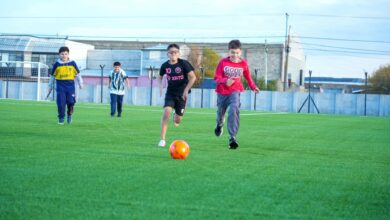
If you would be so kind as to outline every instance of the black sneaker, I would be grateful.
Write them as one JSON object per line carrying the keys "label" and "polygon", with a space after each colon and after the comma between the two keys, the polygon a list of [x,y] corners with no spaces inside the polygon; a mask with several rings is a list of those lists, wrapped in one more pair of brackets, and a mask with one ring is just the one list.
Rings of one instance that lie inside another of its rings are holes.
{"label": "black sneaker", "polygon": [[121,117],[121,115],[122,114],[118,113],[117,117]]}
{"label": "black sneaker", "polygon": [[232,136],[229,140],[229,149],[233,149],[233,150],[239,147],[237,140],[233,137]]}
{"label": "black sneaker", "polygon": [[223,128],[224,127],[220,126],[217,125],[214,131],[216,136],[219,137],[223,134]]}

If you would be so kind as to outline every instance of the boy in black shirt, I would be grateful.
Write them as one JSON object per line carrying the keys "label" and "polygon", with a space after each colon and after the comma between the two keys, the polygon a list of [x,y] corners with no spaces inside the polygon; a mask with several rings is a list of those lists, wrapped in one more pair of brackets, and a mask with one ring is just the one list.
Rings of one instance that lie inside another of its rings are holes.
{"label": "boy in black shirt", "polygon": [[170,44],[167,48],[169,60],[162,64],[160,71],[159,83],[160,87],[160,96],[162,92],[162,80],[165,73],[168,82],[168,86],[165,97],[164,110],[161,122],[161,129],[159,147],[164,147],[166,144],[165,140],[165,136],[167,131],[169,118],[171,113],[174,108],[175,112],[174,121],[174,126],[177,127],[181,121],[184,113],[186,103],[190,90],[196,79],[194,69],[191,64],[187,61],[179,58],[180,56],[180,47],[176,44]]}

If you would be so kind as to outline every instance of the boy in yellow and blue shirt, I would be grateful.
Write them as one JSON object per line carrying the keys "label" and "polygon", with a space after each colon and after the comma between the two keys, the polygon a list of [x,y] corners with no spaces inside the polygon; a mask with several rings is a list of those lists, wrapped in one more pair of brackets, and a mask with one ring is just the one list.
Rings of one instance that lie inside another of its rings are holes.
{"label": "boy in yellow and blue shirt", "polygon": [[59,54],[60,58],[56,62],[53,67],[49,83],[49,88],[53,88],[54,78],[56,81],[57,102],[58,112],[58,124],[64,125],[65,115],[65,109],[67,106],[67,122],[69,125],[72,121],[72,115],[74,110],[74,106],[76,102],[75,91],[75,84],[74,79],[76,78],[78,82],[80,90],[83,86],[83,82],[81,77],[79,73],[80,72],[77,65],[75,61],[69,59],[69,47],[61,47],[59,50]]}

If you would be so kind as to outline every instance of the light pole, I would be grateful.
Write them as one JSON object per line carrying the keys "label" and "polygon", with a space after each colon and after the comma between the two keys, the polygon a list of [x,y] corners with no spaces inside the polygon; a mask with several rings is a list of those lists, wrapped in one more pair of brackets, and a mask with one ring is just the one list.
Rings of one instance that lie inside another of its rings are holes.
{"label": "light pole", "polygon": [[288,56],[290,51],[289,44],[290,36],[288,32],[289,32],[288,24],[288,20],[289,14],[287,13],[285,13],[286,17],[286,21],[285,38],[285,53],[286,51],[285,63],[283,77],[284,82],[283,83],[283,91],[286,91],[287,84],[287,80],[288,64]]}
{"label": "light pole", "polygon": [[363,91],[365,91],[364,106],[364,114],[366,117],[366,110],[367,96],[367,77],[368,73],[366,71],[365,73],[365,90]]}
{"label": "light pole", "polygon": [[201,108],[203,108],[203,97],[204,83],[204,68],[202,67],[200,67],[202,78],[201,84],[202,82],[201,87]]}
{"label": "light pole", "polygon": [[7,68],[6,84],[6,98],[8,98],[8,91],[9,77],[11,71],[10,68],[11,63],[6,62]]}
{"label": "light pole", "polygon": [[268,64],[267,66],[268,60],[268,51],[267,40],[265,40],[264,50],[265,54],[265,74],[264,78],[265,82],[265,89],[267,89],[267,84],[268,78],[267,80],[268,70]]}
{"label": "light pole", "polygon": [[106,65],[99,65],[101,69],[101,103],[103,103],[103,73],[104,71],[103,70],[105,66]]}
{"label": "light pole", "polygon": [[152,106],[153,92],[153,84],[154,70],[153,72],[154,67],[151,66],[149,67],[150,71],[150,106]]}
{"label": "light pole", "polygon": [[[254,109],[256,112],[256,105],[257,93],[255,93],[254,96]],[[255,69],[255,82],[257,82],[258,69]]]}

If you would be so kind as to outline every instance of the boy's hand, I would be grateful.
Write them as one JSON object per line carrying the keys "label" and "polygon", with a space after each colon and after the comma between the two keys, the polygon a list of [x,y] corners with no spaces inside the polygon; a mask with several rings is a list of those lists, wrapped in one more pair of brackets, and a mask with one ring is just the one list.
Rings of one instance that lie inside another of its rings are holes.
{"label": "boy's hand", "polygon": [[187,100],[188,96],[188,90],[185,89],[182,96],[183,100]]}
{"label": "boy's hand", "polygon": [[229,87],[235,82],[234,79],[230,78],[228,78],[227,82],[226,80],[226,85]]}
{"label": "boy's hand", "polygon": [[253,88],[253,92],[258,93],[260,92],[260,90],[257,86],[254,90]]}

